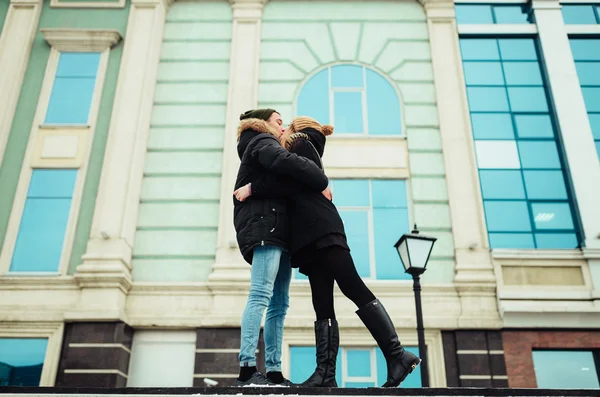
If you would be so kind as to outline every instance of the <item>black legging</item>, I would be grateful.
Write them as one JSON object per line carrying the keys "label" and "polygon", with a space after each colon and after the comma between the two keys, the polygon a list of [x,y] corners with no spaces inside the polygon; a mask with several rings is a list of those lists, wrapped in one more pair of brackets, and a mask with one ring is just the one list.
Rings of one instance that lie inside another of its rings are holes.
{"label": "black legging", "polygon": [[316,314],[317,320],[335,319],[334,300],[334,281],[336,281],[340,289],[345,296],[354,302],[357,307],[359,308],[376,299],[374,295],[365,284],[359,275],[355,267],[349,251],[339,246],[331,246],[318,251],[317,260],[312,266],[309,276],[309,280],[311,288],[313,306]]}

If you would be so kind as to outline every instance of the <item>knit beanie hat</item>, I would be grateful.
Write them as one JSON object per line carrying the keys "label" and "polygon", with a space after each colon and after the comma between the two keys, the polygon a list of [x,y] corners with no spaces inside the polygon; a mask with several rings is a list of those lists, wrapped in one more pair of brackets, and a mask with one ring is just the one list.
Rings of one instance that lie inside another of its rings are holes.
{"label": "knit beanie hat", "polygon": [[273,113],[278,113],[276,110],[267,108],[268,109],[257,109],[249,110],[245,112],[240,115],[240,120],[248,119],[253,118],[260,119],[266,121],[270,120],[269,119]]}

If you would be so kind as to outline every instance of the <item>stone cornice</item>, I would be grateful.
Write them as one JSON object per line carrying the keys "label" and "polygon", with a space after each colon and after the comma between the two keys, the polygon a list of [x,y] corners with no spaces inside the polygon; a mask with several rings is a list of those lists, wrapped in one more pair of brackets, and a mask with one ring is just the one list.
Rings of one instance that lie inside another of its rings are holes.
{"label": "stone cornice", "polygon": [[559,0],[530,0],[532,5],[532,9],[537,10],[543,9],[546,10],[553,9],[560,10],[561,6]]}
{"label": "stone cornice", "polygon": [[138,8],[153,8],[162,3],[165,8],[167,8],[176,0],[132,0],[132,5]]}
{"label": "stone cornice", "polygon": [[42,4],[43,0],[10,0],[10,4],[17,7],[31,7]]}
{"label": "stone cornice", "polygon": [[418,0],[419,2],[424,8],[426,12],[428,19],[432,20],[445,21],[449,21],[455,19],[455,8],[454,0]]}
{"label": "stone cornice", "polygon": [[114,47],[122,39],[121,35],[117,30],[103,29],[82,29],[60,28],[49,28],[47,29],[41,29],[42,34],[49,45],[60,51],[102,51]]}

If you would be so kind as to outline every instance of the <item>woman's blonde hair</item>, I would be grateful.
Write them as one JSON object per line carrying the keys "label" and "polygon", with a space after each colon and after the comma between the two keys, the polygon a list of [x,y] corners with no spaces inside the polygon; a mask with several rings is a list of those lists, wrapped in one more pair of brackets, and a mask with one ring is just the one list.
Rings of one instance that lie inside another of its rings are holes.
{"label": "woman's blonde hair", "polygon": [[325,136],[329,136],[333,134],[334,127],[330,125],[322,125],[316,120],[310,117],[306,116],[300,116],[293,118],[284,134],[281,138],[281,142],[284,147],[289,149],[288,146],[290,142],[289,137],[308,128],[312,128],[321,133]]}

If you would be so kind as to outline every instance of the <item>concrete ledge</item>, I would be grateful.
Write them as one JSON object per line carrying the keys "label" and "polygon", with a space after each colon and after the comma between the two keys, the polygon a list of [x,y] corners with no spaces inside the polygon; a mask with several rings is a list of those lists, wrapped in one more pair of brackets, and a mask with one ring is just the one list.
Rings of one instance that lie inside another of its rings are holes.
{"label": "concrete ledge", "polygon": [[571,389],[566,390],[552,389],[506,389],[462,388],[390,389],[378,388],[306,388],[262,387],[182,388],[116,388],[112,389],[100,388],[37,387],[0,387],[0,395],[9,395],[21,396],[26,394],[38,397],[62,395],[89,395],[100,396],[104,395],[119,396],[154,396],[158,395],[179,396],[201,395],[206,396],[229,396],[233,397],[241,395],[267,395],[271,396],[284,395],[337,396],[437,396],[441,397],[450,396],[472,396],[491,397],[500,396],[517,397],[542,396],[547,397],[578,396],[598,396],[598,390],[587,389],[589,390]]}

